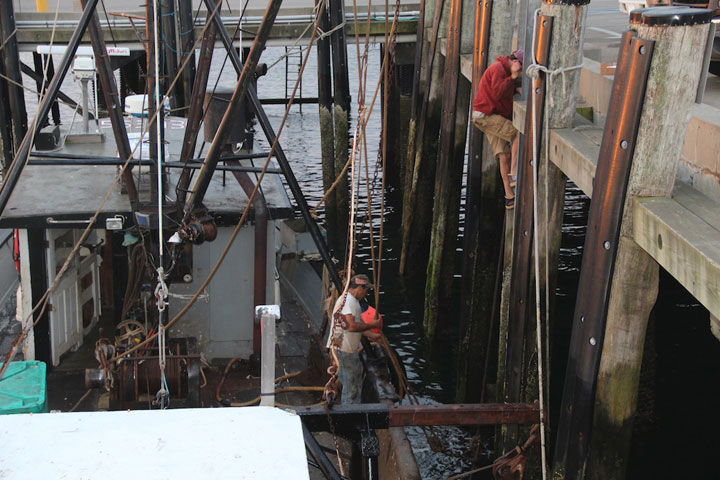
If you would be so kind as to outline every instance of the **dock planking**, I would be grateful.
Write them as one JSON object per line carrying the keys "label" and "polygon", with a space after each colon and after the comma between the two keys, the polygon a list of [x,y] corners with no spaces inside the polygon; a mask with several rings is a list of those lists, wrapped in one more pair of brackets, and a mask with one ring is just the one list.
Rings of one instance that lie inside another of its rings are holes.
{"label": "dock planking", "polygon": [[[715,316],[720,316],[720,256],[720,248],[717,244],[720,232],[720,202],[692,187],[679,178],[670,197],[636,197],[633,203],[633,239]],[[550,130],[550,145],[551,159],[587,196],[592,197],[592,190],[596,167],[602,126],[590,123],[577,115],[574,128]],[[709,121],[708,110],[715,112],[714,119],[720,119],[720,112],[708,105],[696,105],[692,112],[688,131],[691,135],[697,123],[701,123],[704,128],[720,133],[720,121]],[[707,153],[705,148],[695,142],[686,141],[682,156],[684,163],[690,165],[702,164],[702,159],[697,157]],[[524,126],[525,104],[514,102],[514,125],[522,132]],[[714,140],[713,135],[700,140],[710,142]],[[716,184],[715,175],[706,172],[705,176],[713,178]],[[594,98],[607,98],[597,92]],[[603,83],[591,82],[595,87]],[[601,110],[606,106],[598,105]]]}

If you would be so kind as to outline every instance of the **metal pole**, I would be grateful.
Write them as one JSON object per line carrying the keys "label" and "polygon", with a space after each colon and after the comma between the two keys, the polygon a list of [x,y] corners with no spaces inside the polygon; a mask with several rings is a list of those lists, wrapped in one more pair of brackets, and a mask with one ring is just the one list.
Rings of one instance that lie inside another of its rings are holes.
{"label": "metal pole", "polygon": [[[343,286],[336,268],[327,248],[325,241],[316,222],[310,213],[310,209],[284,152],[278,142],[274,151],[277,160],[284,174],[314,242],[318,249],[325,265],[327,267],[334,285],[341,291]],[[276,135],[258,98],[254,85],[249,85],[247,94],[261,126],[270,144],[275,143]],[[215,20],[222,41],[238,74],[242,71],[242,64],[225,27],[220,18],[216,15]],[[207,10],[212,11],[215,7],[215,0],[204,0]]]}
{"label": "metal pole", "polygon": [[302,426],[305,443],[308,450],[317,463],[319,468],[327,480],[341,480],[342,477],[339,475],[334,466],[330,461],[315,438],[307,427],[303,421]]}
{"label": "metal pole", "polygon": [[82,111],[83,109],[82,119],[83,133],[89,133],[89,114],[88,110],[89,106],[88,91],[88,79],[84,78],[81,80],[82,100]]}
{"label": "metal pole", "polygon": [[[116,147],[122,160],[126,160],[132,156],[132,150],[129,143],[126,127],[122,114],[122,108],[115,79],[105,43],[99,23],[98,14],[92,14],[88,28],[88,32],[93,48],[98,75],[112,127]],[[130,165],[123,174],[126,189],[133,209],[137,205],[138,195]],[[83,0],[83,4],[87,6],[88,0]],[[87,105],[82,109],[87,112]]]}
{"label": "metal pole", "polygon": [[[0,78],[0,137],[2,140],[2,169],[5,170],[12,160],[14,153],[14,140],[12,132],[12,116],[9,108],[8,93],[8,83],[4,78]],[[5,74],[4,65],[0,61],[0,74]]]}
{"label": "metal pole", "polygon": [[[69,41],[67,49],[56,74],[48,86],[47,93],[43,101],[38,105],[37,118],[45,118],[52,107],[61,85],[69,69],[78,46],[94,13],[98,0],[88,0],[87,4]],[[0,216],[5,208],[22,172],[32,146],[31,142],[35,135],[40,130],[40,126],[37,122],[30,131],[28,130],[20,146],[19,146],[11,167],[8,171],[5,180],[0,187]],[[0,2],[4,6],[12,2]]]}
{"label": "metal pole", "polygon": [[[197,69],[197,78],[194,82],[192,94],[189,103],[189,112],[179,161],[185,163],[189,162],[195,152],[196,143],[203,114],[203,102],[205,97],[216,36],[217,26],[213,23],[207,27],[201,44],[199,62]],[[191,176],[190,170],[183,170],[178,181],[176,189],[176,196],[179,208],[184,207]],[[209,11],[208,16],[213,12]],[[216,14],[219,15],[219,9]]]}
{"label": "metal pole", "polygon": [[194,44],[193,13],[192,0],[177,0],[177,4],[179,8],[179,19],[180,31],[178,36],[180,40],[177,46],[181,49],[180,64],[184,62],[186,57],[191,57],[183,71],[183,82],[184,106],[189,106],[191,102],[191,98],[194,87],[196,73],[195,58],[194,60],[195,52],[190,50]]}
{"label": "metal pole", "polygon": [[[162,19],[161,26],[162,33],[161,38],[164,48],[164,71],[167,75],[163,83],[165,85],[164,90],[167,90],[170,79],[174,79],[177,73],[178,59],[178,52],[182,47],[176,43],[176,38],[175,17],[179,13],[175,11],[173,0],[163,0],[159,5],[161,11],[158,12]],[[177,109],[182,105],[184,94],[183,90],[184,82],[179,82],[175,90],[170,97],[171,109]]]}

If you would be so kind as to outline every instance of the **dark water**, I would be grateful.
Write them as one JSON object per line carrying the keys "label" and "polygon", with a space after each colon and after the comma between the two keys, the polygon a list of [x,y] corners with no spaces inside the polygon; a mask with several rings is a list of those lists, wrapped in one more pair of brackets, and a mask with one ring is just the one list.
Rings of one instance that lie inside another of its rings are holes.
{"label": "dark water", "polygon": [[[649,325],[628,478],[720,478],[714,471],[713,459],[720,445],[717,439],[720,423],[714,409],[720,388],[716,380],[720,371],[720,344],[709,332],[707,311],[667,274],[661,276],[661,295]],[[399,257],[399,244],[401,193],[389,185],[386,194],[382,278],[380,284],[380,309],[385,322],[385,332],[405,366],[409,380],[421,403],[454,403],[456,354],[455,343],[457,311],[447,312],[448,328],[443,337],[433,345],[427,345],[422,334],[424,274],[405,279],[396,276]],[[556,425],[573,311],[587,219],[588,198],[570,183],[567,190],[556,302],[558,319],[553,335],[550,409],[552,425]],[[281,142],[311,207],[322,197],[322,179],[317,105],[293,106],[281,138]],[[407,429],[424,479],[439,479],[468,470],[471,463],[466,456],[472,432],[452,427],[440,427],[436,432],[452,454],[432,453],[420,429]],[[378,102],[367,128],[368,166],[371,182],[376,179],[375,187],[370,194],[373,232],[377,245],[380,225],[380,180],[382,175],[377,164],[377,152],[380,135],[380,106]],[[371,251],[367,215],[368,196],[365,187],[365,175],[360,173],[358,225],[365,225],[358,233],[358,245],[355,256],[358,271],[371,274]],[[268,75],[259,81],[258,91],[261,98],[285,96],[287,77],[291,87],[298,70],[298,57],[292,57],[287,64],[290,74],[286,77],[286,63],[282,61],[270,68]],[[211,85],[219,78],[219,86],[233,88],[235,75],[228,64],[221,70],[223,53],[216,50]],[[368,60],[367,97],[372,98],[380,67],[379,46],[370,46]],[[351,128],[357,118],[358,58],[354,44],[349,46],[350,83],[354,101]],[[317,93],[315,52],[313,51],[307,66],[302,88],[303,97],[315,97]],[[268,115],[277,132],[284,112],[283,106],[265,106]],[[262,60],[270,65],[286,51],[281,47],[270,47],[264,52]],[[70,79],[62,90],[79,99],[79,92]],[[28,111],[35,111],[33,94],[27,94]],[[258,127],[257,141],[263,147],[269,147]],[[462,255],[460,233],[456,247],[459,259]],[[63,111],[65,123],[72,117],[72,110]],[[454,281],[458,293],[461,277],[457,272]],[[485,455],[492,459],[496,454],[485,447]],[[463,227],[464,214],[461,207],[460,232]],[[25,85],[33,85],[26,76]]]}

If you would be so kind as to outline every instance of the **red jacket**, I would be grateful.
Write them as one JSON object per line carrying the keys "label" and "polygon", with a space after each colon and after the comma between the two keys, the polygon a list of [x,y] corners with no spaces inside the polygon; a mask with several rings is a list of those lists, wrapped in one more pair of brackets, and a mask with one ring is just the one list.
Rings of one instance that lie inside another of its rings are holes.
{"label": "red jacket", "polygon": [[498,114],[512,121],[512,116],[513,98],[516,86],[515,81],[511,75],[509,56],[498,56],[496,62],[491,65],[484,73],[479,83],[478,89],[473,104],[473,111],[479,111],[487,115]]}

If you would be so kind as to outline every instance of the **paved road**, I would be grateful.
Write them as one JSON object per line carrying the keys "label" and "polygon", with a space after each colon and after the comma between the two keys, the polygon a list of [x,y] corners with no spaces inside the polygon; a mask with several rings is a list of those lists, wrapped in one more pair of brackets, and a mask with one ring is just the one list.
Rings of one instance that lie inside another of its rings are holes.
{"label": "paved road", "polygon": [[[616,62],[620,38],[623,31],[628,30],[628,16],[619,11],[617,0],[592,0],[589,6],[586,26],[584,52],[586,57],[599,62]],[[720,77],[710,74],[708,78],[703,102],[720,109]]]}

